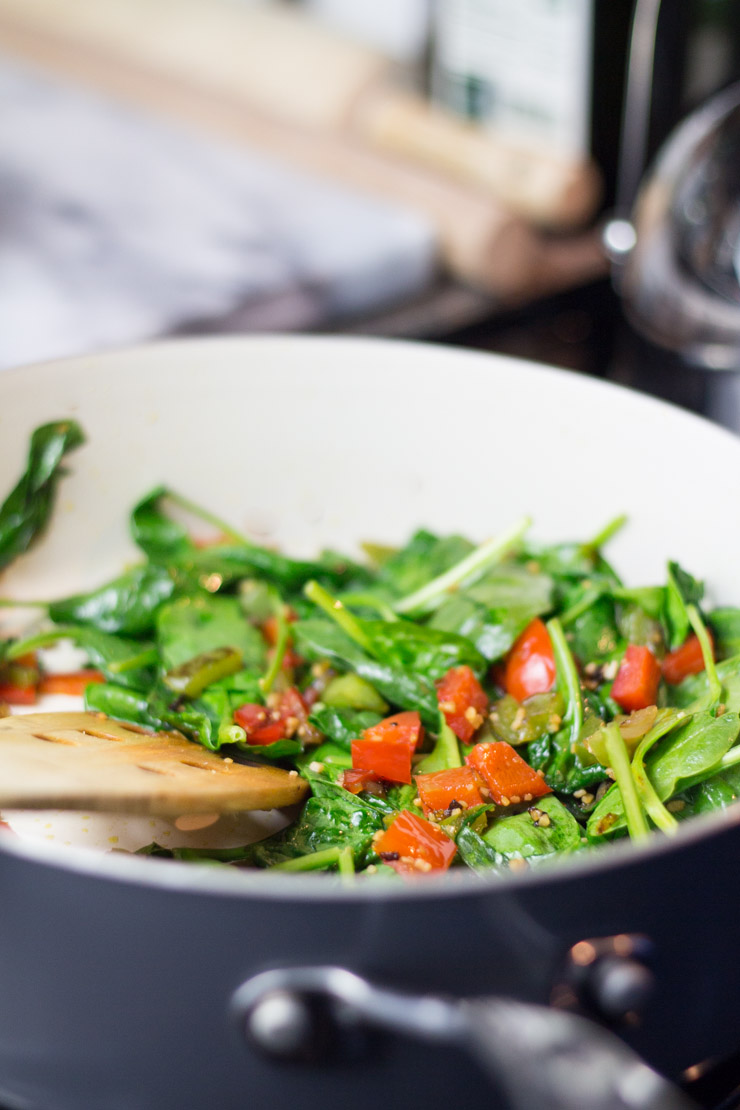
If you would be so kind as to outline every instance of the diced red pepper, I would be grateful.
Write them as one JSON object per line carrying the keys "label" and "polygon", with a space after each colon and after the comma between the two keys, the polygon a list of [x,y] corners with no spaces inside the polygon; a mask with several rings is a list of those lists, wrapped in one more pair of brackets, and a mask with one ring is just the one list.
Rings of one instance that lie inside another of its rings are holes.
{"label": "diced red pepper", "polygon": [[374,844],[375,850],[387,864],[403,875],[413,875],[436,871],[444,871],[449,867],[457,851],[455,843],[440,829],[425,819],[403,809]]}
{"label": "diced red pepper", "polygon": [[[667,653],[662,662],[661,668],[663,677],[668,684],[675,685],[680,683],[688,676],[699,673],[705,669],[705,665],[700,642],[696,634],[692,633],[679,647],[672,651]],[[710,633],[708,634],[714,655],[714,644]]]}
{"label": "diced red pepper", "polygon": [[518,701],[522,701],[535,694],[548,692],[553,686],[556,675],[556,670],[551,641],[546,627],[542,620],[535,618],[524,630],[516,640],[506,658],[504,679],[506,691]]}
{"label": "diced red pepper", "polygon": [[469,743],[474,734],[483,722],[483,716],[488,706],[488,699],[473,671],[468,665],[462,665],[449,670],[437,684],[438,701],[447,723],[456,736],[464,743]]}
{"label": "diced red pepper", "polygon": [[371,783],[376,783],[380,781],[374,772],[360,769],[350,768],[343,771],[341,777],[341,785],[351,793],[356,795],[363,791]]}
{"label": "diced red pepper", "polygon": [[352,765],[354,769],[371,771],[379,778],[394,782],[411,783],[411,758],[418,744],[421,734],[421,721],[417,711],[406,711],[384,719],[376,725],[364,731],[362,737],[352,741]]}
{"label": "diced red pepper", "polygon": [[527,801],[551,793],[551,789],[540,775],[506,742],[477,743],[466,758],[466,762],[478,771],[485,781],[494,802],[504,805],[521,801]]}
{"label": "diced red pepper", "polygon": [[0,682],[0,702],[19,705],[31,705],[36,704],[37,698],[37,690],[35,686],[21,686],[7,682]]}
{"label": "diced red pepper", "polygon": [[611,697],[628,713],[656,704],[662,667],[648,646],[629,644],[611,689]]}
{"label": "diced red pepper", "polygon": [[247,742],[254,745],[267,745],[285,738],[287,734],[284,721],[279,718],[273,719],[272,713],[266,706],[256,703],[245,703],[234,711],[234,721],[244,729],[247,735]]}
{"label": "diced red pepper", "polygon": [[477,772],[471,766],[466,766],[416,775],[415,780],[418,792],[425,814],[448,811],[456,803],[463,809],[485,803],[480,788],[484,784]]}
{"label": "diced red pepper", "polygon": [[82,670],[73,672],[45,675],[41,680],[37,691],[42,695],[55,694],[62,694],[81,697],[88,685],[94,683],[99,684],[105,682],[105,677],[99,670]]}
{"label": "diced red pepper", "polygon": [[305,727],[307,720],[307,710],[300,693],[295,687],[290,687],[279,695],[275,705],[269,707],[255,703],[246,703],[234,711],[234,721],[247,732],[247,742],[253,745],[268,745],[293,736],[301,727]]}

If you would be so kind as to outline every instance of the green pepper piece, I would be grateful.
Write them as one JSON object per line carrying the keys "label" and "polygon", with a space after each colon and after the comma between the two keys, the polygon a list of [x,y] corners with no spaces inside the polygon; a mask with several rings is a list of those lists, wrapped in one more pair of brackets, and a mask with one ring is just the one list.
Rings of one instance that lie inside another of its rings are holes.
{"label": "green pepper piece", "polygon": [[382,714],[388,713],[389,705],[369,682],[358,675],[352,672],[335,677],[329,682],[322,695],[321,699],[324,704],[337,708],[342,708],[373,711]]}
{"label": "green pepper piece", "polygon": [[505,741],[514,746],[529,743],[549,733],[557,732],[560,727],[564,706],[563,696],[557,691],[533,695],[520,703],[510,695],[505,695],[495,703],[491,717],[492,729],[495,739]]}
{"label": "green pepper piece", "polygon": [[167,672],[162,679],[168,688],[181,695],[194,698],[214,682],[239,672],[243,666],[242,654],[233,647],[222,647],[199,654]]}

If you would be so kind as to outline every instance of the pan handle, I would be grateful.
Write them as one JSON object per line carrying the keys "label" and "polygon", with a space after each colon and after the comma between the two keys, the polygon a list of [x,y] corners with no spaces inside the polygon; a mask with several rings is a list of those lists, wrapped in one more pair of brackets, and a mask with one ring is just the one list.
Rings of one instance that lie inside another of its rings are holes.
{"label": "pan handle", "polygon": [[[450,999],[437,996],[416,996],[382,988],[345,969],[334,967],[305,967],[267,971],[254,976],[238,989],[233,1000],[234,1015],[253,1046],[275,1059],[321,1063],[330,1045],[336,1047],[343,1030],[361,1025],[385,1032],[400,1033],[426,1042],[455,1045],[469,1051],[506,1096],[510,1110],[530,1110],[536,1106],[546,1110],[696,1110],[694,1103],[645,1063],[615,1035],[587,1019],[574,1014],[502,998]],[[333,1036],[326,1037],[326,1018],[333,1024]]]}

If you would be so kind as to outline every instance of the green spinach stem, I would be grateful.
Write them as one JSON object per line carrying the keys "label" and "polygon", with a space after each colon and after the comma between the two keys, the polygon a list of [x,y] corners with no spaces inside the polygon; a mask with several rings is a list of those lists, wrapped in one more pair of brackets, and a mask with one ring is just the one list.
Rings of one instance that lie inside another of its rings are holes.
{"label": "green spinach stem", "polygon": [[153,666],[157,664],[159,660],[159,653],[157,648],[153,647],[143,651],[124,660],[115,661],[108,664],[109,671],[114,674],[120,674],[143,667]]}
{"label": "green spinach stem", "polygon": [[686,609],[689,622],[700,643],[708,684],[708,689],[710,704],[714,705],[720,702],[722,695],[722,685],[718,675],[714,659],[712,645],[706,628],[696,605],[688,604]]}
{"label": "green spinach stem", "polygon": [[276,620],[277,632],[273,655],[269,666],[265,674],[258,682],[264,695],[269,694],[281,670],[289,639],[289,624],[286,613],[286,607],[276,592],[271,598],[273,605],[273,612]]}
{"label": "green spinach stem", "polygon": [[649,834],[649,829],[631,770],[628,750],[618,726],[615,722],[611,722],[604,728],[607,755],[622,797],[629,834],[631,838],[637,840],[646,838]]}
{"label": "green spinach stem", "polygon": [[644,762],[647,754],[656,742],[679,725],[685,723],[686,714],[675,710],[663,710],[666,716],[655,724],[643,738],[635,750],[631,765],[631,771],[639,797],[645,810],[655,825],[666,833],[674,833],[678,827],[678,822],[668,810],[660,799],[649,778]]}
{"label": "green spinach stem", "polygon": [[373,654],[372,643],[357,619],[344,605],[341,601],[335,598],[316,581],[312,580],[305,584],[304,589],[305,596],[320,608],[338,624],[348,636],[368,653]]}
{"label": "green spinach stem", "polygon": [[189,499],[171,489],[167,489],[165,496],[176,505],[207,523],[211,525],[225,536],[234,542],[250,547],[255,546],[244,536],[235,530],[223,520]]}
{"label": "green spinach stem", "polygon": [[578,740],[583,723],[583,707],[579,675],[574,659],[567,643],[561,622],[556,618],[552,618],[546,625],[552,646],[556,669],[557,685],[566,705],[562,721],[568,730],[566,743],[562,746],[557,761],[558,771],[565,761],[572,747]]}
{"label": "green spinach stem", "polygon": [[628,520],[627,514],[621,514],[612,520],[589,542],[583,545],[584,549],[598,552],[608,541],[624,527]]}
{"label": "green spinach stem", "polygon": [[395,612],[404,615],[419,615],[434,609],[447,593],[459,586],[463,582],[482,575],[485,571],[500,561],[507,552],[519,542],[532,523],[529,517],[524,517],[499,536],[486,541],[449,569],[412,593],[394,603]]}
{"label": "green spinach stem", "polygon": [[279,862],[267,869],[271,871],[297,872],[319,870],[335,865],[339,865],[344,849],[336,846]]}

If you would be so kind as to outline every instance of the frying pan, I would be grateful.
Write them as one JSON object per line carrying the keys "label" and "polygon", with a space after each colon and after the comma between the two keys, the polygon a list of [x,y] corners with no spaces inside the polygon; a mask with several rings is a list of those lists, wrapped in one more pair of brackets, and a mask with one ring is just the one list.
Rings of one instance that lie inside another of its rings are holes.
{"label": "frying pan", "polygon": [[[656,836],[646,845],[617,844],[540,870],[481,878],[461,871],[409,884],[339,886],[328,876],[275,876],[0,838],[0,1103],[19,1110],[186,1110],[206,1107],[443,1106],[485,1098],[488,1106],[603,1110],[686,1106],[673,1083],[685,1068],[740,1047],[737,866],[740,859],[740,813],[730,811],[686,823],[672,840]],[[341,339],[261,337],[169,343],[9,371],[0,376],[0,462],[7,487],[20,470],[30,429],[47,420],[73,415],[87,432],[87,444],[72,456],[52,527],[42,543],[4,574],[3,594],[20,598],[61,596],[103,581],[136,555],[126,534],[127,510],[143,492],[162,481],[264,541],[306,555],[325,545],[353,551],[361,539],[400,543],[418,524],[482,540],[529,512],[539,539],[584,538],[622,510],[631,518],[608,552],[629,583],[661,581],[669,556],[706,579],[712,602],[738,604],[740,441],[694,416],[602,382],[490,355],[403,343]]]}

